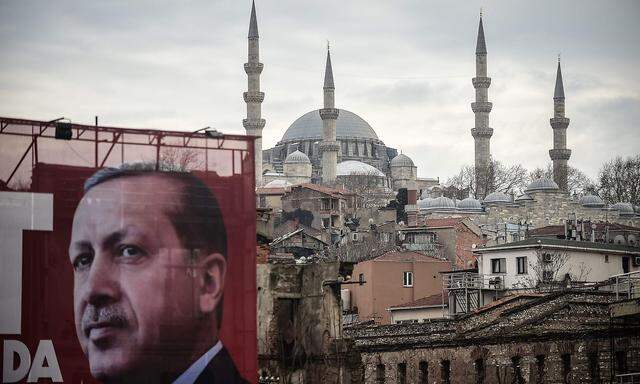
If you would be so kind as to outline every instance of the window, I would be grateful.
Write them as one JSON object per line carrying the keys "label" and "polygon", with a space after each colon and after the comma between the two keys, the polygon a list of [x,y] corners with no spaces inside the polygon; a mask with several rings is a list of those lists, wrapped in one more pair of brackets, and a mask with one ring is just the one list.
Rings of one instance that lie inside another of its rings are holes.
{"label": "window", "polygon": [[484,384],[485,382],[485,365],[484,361],[481,357],[480,359],[475,360],[474,365],[475,366],[476,378],[475,383],[478,384]]}
{"label": "window", "polygon": [[442,360],[441,363],[441,372],[442,384],[450,384],[450,361],[448,360]]}
{"label": "window", "polygon": [[591,384],[597,384],[601,382],[600,374],[600,370],[598,358],[598,354],[597,350],[592,352],[588,353],[588,362],[590,381]]}
{"label": "window", "polygon": [[605,263],[609,263],[609,255],[605,254],[604,257],[604,261]]}
{"label": "window", "polygon": [[407,272],[403,272],[403,286],[406,287],[412,287],[413,285],[413,272],[411,272],[405,271]]}
{"label": "window", "polygon": [[429,380],[428,377],[428,362],[424,361],[420,361],[419,364],[419,372],[418,383],[421,384],[428,384]]}
{"label": "window", "polygon": [[562,367],[562,373],[563,383],[568,384],[571,382],[570,373],[571,375],[571,355],[569,354],[563,354],[561,355]]}
{"label": "window", "polygon": [[330,219],[328,218],[323,218],[322,220],[322,224],[323,228],[329,228],[330,226]]}
{"label": "window", "polygon": [[620,350],[615,352],[615,362],[616,374],[623,374],[627,373],[627,366],[626,351],[622,350]]}
{"label": "window", "polygon": [[400,384],[406,384],[406,363],[402,362],[404,363],[399,363],[397,366],[397,383]]}
{"label": "window", "polygon": [[514,381],[512,382],[519,384],[523,384],[525,383],[524,378],[522,374],[521,364],[521,360],[520,356],[514,356],[511,358],[513,373]]}
{"label": "window", "polygon": [[376,367],[376,383],[380,384],[384,384],[385,382],[385,365],[383,364],[378,364]]}
{"label": "window", "polygon": [[491,265],[492,273],[506,273],[506,259],[504,258],[500,258],[498,259],[491,259]]}
{"label": "window", "polygon": [[365,281],[364,274],[362,273],[359,274],[358,282],[361,284],[363,284]]}
{"label": "window", "polygon": [[322,199],[321,200],[321,209],[325,211],[330,210],[330,200],[325,198],[324,198]]}
{"label": "window", "polygon": [[543,384],[545,383],[544,379],[545,375],[544,370],[545,372],[545,355],[537,355],[535,359],[536,363],[536,379],[535,383],[538,384]]}
{"label": "window", "polygon": [[516,257],[517,270],[517,274],[527,274],[527,257]]}

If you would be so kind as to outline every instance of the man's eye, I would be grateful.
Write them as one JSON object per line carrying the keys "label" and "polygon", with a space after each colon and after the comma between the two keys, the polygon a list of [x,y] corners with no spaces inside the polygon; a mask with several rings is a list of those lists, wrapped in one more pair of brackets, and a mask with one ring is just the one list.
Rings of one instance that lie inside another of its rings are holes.
{"label": "man's eye", "polygon": [[81,254],[74,259],[73,265],[75,270],[82,270],[88,268],[91,264],[93,259],[93,255],[89,253],[83,253],[85,254]]}
{"label": "man's eye", "polygon": [[134,258],[142,256],[145,253],[138,247],[129,245],[125,245],[121,247],[120,248],[120,254],[122,257],[129,258]]}

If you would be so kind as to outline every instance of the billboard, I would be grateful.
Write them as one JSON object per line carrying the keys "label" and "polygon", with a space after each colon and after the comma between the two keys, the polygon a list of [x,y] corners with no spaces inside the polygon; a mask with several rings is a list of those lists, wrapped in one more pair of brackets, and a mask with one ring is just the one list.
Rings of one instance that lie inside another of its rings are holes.
{"label": "billboard", "polygon": [[88,126],[65,123],[0,118],[0,317],[0,340],[2,344],[2,382],[63,382],[76,383],[115,382],[183,383],[204,382],[255,382],[257,369],[256,320],[254,151],[253,137]]}

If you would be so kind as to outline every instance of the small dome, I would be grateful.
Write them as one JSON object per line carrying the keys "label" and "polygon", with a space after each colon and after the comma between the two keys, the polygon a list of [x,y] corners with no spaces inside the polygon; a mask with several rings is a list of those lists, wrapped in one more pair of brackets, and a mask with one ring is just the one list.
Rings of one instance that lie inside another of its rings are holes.
{"label": "small dome", "polygon": [[526,192],[539,191],[555,191],[560,190],[558,186],[554,181],[550,179],[545,177],[541,177],[531,182],[527,187]]}
{"label": "small dome", "polygon": [[407,156],[401,153],[395,157],[391,160],[390,165],[393,167],[412,167],[414,166],[414,162]]}
{"label": "small dome", "polygon": [[605,203],[599,196],[595,195],[585,195],[580,198],[579,201],[580,204],[585,207],[604,207]]}
{"label": "small dome", "polygon": [[424,207],[424,208],[432,210],[441,209],[453,210],[456,209],[456,205],[452,199],[443,196],[435,198],[429,199],[428,198]]}
{"label": "small dome", "polygon": [[293,184],[286,180],[278,179],[274,180],[273,180],[268,183],[264,185],[264,188],[284,188],[292,186]]}
{"label": "small dome", "polygon": [[311,164],[310,160],[308,156],[302,152],[298,150],[296,150],[287,156],[284,162],[286,164],[302,163],[307,164]]}
{"label": "small dome", "polygon": [[525,193],[519,196],[515,199],[516,202],[525,201],[532,201],[533,199],[532,197]]}
{"label": "small dome", "polygon": [[428,197],[421,199],[417,201],[417,204],[419,208],[425,208],[428,206],[429,202],[429,200],[432,200],[432,198]]}
{"label": "small dome", "polygon": [[511,198],[507,195],[501,192],[494,192],[488,195],[487,195],[483,201],[485,204],[492,203],[509,203],[511,202]]}
{"label": "small dome", "polygon": [[362,175],[369,175],[379,177],[386,177],[385,174],[375,167],[365,163],[359,161],[351,160],[347,160],[349,161],[344,161],[337,164],[337,176]]}
{"label": "small dome", "polygon": [[635,214],[633,207],[630,203],[620,202],[610,206],[610,209],[618,211],[620,215],[625,216],[631,216]]}
{"label": "small dome", "polygon": [[470,211],[477,211],[482,210],[482,207],[480,201],[471,197],[467,197],[457,203],[457,208],[461,210]]}

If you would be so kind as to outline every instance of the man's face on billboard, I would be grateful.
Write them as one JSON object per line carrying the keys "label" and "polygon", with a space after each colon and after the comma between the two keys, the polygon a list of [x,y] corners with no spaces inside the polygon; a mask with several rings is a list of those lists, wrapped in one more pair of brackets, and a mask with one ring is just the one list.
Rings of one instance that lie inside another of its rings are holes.
{"label": "man's face on billboard", "polygon": [[188,350],[194,343],[195,330],[218,304],[224,282],[224,258],[216,268],[202,267],[200,258],[194,262],[190,251],[184,248],[167,213],[179,210],[183,186],[170,179],[155,175],[124,177],[106,181],[92,188],[80,202],[74,218],[70,248],[70,260],[74,270],[74,303],[76,330],[81,346],[88,358],[93,375],[101,380],[156,369],[166,363],[167,351]]}

